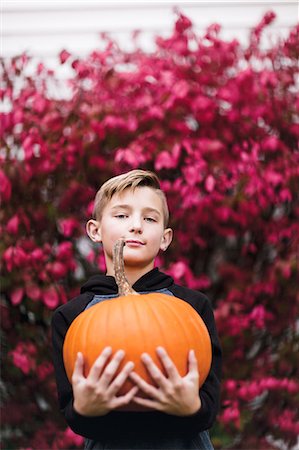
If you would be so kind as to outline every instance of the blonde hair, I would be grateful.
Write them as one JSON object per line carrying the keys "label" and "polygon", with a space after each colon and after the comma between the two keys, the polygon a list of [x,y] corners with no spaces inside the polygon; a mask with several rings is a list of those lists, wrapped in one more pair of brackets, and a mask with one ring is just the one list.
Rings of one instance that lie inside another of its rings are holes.
{"label": "blonde hair", "polygon": [[150,187],[158,194],[162,201],[164,224],[165,228],[168,225],[169,213],[167,202],[165,194],[161,189],[159,179],[154,172],[138,169],[113,177],[105,182],[98,191],[95,197],[93,212],[93,218],[97,220],[101,219],[102,212],[107,204],[115,194],[119,194],[129,188],[133,190],[139,187]]}

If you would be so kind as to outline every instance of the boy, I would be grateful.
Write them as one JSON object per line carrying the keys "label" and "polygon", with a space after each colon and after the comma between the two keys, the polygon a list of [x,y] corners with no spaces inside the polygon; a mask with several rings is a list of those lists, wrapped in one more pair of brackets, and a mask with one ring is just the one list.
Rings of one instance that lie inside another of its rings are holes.
{"label": "boy", "polygon": [[[213,449],[207,432],[215,420],[219,406],[221,363],[221,353],[212,310],[208,300],[203,294],[177,285],[171,277],[154,268],[154,262],[159,250],[165,251],[172,241],[172,230],[167,227],[169,214],[165,194],[161,191],[158,178],[154,173],[141,170],[134,170],[109,180],[102,185],[95,198],[93,219],[89,220],[86,227],[87,233],[93,242],[102,244],[107,268],[107,274],[93,276],[81,289],[81,295],[56,310],[52,322],[54,362],[60,407],[69,426],[77,433],[85,437],[85,449]],[[77,315],[97,302],[116,297],[118,293],[113,271],[113,246],[120,237],[125,238],[124,259],[126,277],[135,291],[144,293],[158,291],[173,295],[189,303],[202,317],[210,333],[213,356],[211,370],[199,392],[198,385],[199,375],[194,353],[191,348],[188,359],[189,371],[185,377],[180,377],[164,348],[158,348],[157,353],[168,375],[163,375],[147,353],[141,356],[142,360],[158,387],[151,386],[135,373],[133,362],[128,362],[119,374],[114,376],[124,356],[122,348],[113,354],[110,347],[105,348],[94,364],[86,378],[83,374],[84,356],[78,353],[71,385],[68,380],[64,368],[62,353],[64,338],[68,328]],[[125,412],[118,409],[132,401],[152,409],[145,412]],[[118,396],[118,391],[129,376],[135,385],[126,395]]]}

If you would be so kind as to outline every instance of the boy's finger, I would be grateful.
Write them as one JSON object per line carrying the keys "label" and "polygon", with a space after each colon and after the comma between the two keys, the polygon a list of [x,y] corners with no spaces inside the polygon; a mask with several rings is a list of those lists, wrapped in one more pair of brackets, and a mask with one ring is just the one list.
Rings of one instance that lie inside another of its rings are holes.
{"label": "boy's finger", "polygon": [[156,387],[149,384],[141,377],[135,372],[131,372],[129,375],[130,379],[139,387],[139,389],[149,397],[156,398],[158,394],[158,390]]}
{"label": "boy's finger", "polygon": [[109,363],[104,369],[102,374],[101,375],[101,382],[103,387],[107,389],[111,382],[111,381],[114,377],[119,367],[121,362],[125,356],[125,352],[122,350],[118,350],[113,357]]}
{"label": "boy's finger", "polygon": [[95,361],[91,368],[88,376],[92,381],[96,382],[99,378],[108,360],[112,353],[112,351],[111,347],[105,347],[101,354],[99,356]]}
{"label": "boy's finger", "polygon": [[198,364],[196,356],[194,350],[190,350],[188,359],[189,371],[188,373],[196,376],[199,377],[198,366]]}
{"label": "boy's finger", "polygon": [[175,380],[180,377],[179,373],[175,365],[163,347],[158,347],[156,351],[165,369],[168,376],[171,380]]}
{"label": "boy's finger", "polygon": [[136,386],[135,386],[123,396],[117,397],[113,406],[113,408],[117,408],[128,405],[132,400],[134,398],[138,391],[138,387]]}
{"label": "boy's finger", "polygon": [[131,360],[130,362],[128,362],[117,376],[110,385],[108,389],[109,393],[113,396],[116,395],[127,379],[130,373],[133,369],[134,368],[134,364]]}
{"label": "boy's finger", "polygon": [[154,362],[151,357],[146,353],[141,354],[141,359],[151,377],[157,386],[164,388],[167,386],[167,380],[163,373],[161,371]]}
{"label": "boy's finger", "polygon": [[75,362],[74,368],[72,376],[72,383],[76,383],[77,382],[79,378],[83,377],[83,373],[84,361],[83,354],[80,352],[78,352]]}

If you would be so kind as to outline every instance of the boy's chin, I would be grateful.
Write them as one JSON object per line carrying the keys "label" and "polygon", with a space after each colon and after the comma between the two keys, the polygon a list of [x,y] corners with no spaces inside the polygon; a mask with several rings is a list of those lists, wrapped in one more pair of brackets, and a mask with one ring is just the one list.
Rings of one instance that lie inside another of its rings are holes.
{"label": "boy's chin", "polygon": [[140,267],[138,266],[143,265],[148,263],[141,258],[137,258],[129,257],[131,258],[126,258],[124,259],[124,263],[125,267]]}
{"label": "boy's chin", "polygon": [[125,268],[128,267],[132,268],[130,267],[142,268],[150,264],[151,261],[146,260],[140,256],[139,258],[138,255],[129,255],[124,257],[124,264]]}

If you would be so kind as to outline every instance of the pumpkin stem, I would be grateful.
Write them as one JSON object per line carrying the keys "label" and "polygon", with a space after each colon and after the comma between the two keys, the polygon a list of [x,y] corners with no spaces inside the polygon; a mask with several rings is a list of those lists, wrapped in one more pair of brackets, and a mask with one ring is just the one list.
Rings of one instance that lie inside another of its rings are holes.
{"label": "pumpkin stem", "polygon": [[113,261],[115,277],[116,282],[118,286],[119,296],[135,295],[139,295],[130,285],[125,275],[124,266],[123,251],[124,245],[125,247],[125,242],[124,238],[120,238],[115,244],[113,250]]}

